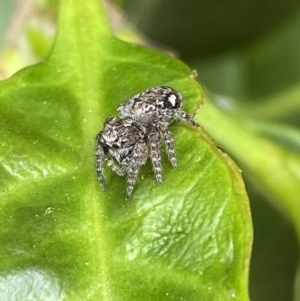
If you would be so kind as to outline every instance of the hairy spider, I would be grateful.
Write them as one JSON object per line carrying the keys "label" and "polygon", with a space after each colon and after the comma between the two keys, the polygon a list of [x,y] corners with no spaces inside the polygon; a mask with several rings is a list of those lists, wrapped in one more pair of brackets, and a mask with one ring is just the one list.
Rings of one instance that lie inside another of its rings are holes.
{"label": "hairy spider", "polygon": [[[164,140],[168,156],[173,168],[177,168],[177,161],[175,155],[175,151],[173,138],[167,126],[175,120],[183,121],[197,127],[201,126],[195,122],[192,116],[181,109],[182,98],[181,94],[170,87],[164,86],[157,86],[142,92],[134,96],[126,102],[121,104],[118,109],[118,111],[121,117],[130,117],[137,121],[140,124],[147,125],[151,124],[150,129],[158,132],[160,137]],[[148,131],[147,135],[149,135]]]}
{"label": "hairy spider", "polygon": [[169,159],[173,167],[177,168],[177,161],[175,156],[174,141],[172,136],[168,129],[169,124],[176,120],[180,120],[188,123],[194,126],[199,127],[192,117],[181,109],[182,95],[170,87],[158,86],[145,91],[134,96],[126,102],[120,105],[118,111],[121,117],[120,119],[111,116],[107,118],[104,124],[104,129],[96,137],[96,169],[98,177],[103,189],[106,190],[106,183],[104,175],[104,161],[111,167],[114,172],[121,176],[127,176],[127,195],[131,195],[138,176],[139,169],[144,165],[150,156],[152,163],[156,180],[160,185],[162,182],[162,171],[160,147],[161,139],[165,142]]}
{"label": "hairy spider", "polygon": [[162,183],[162,174],[160,150],[159,151],[160,143],[159,135],[154,131],[149,130],[149,135],[147,135],[147,128],[135,122],[132,118],[128,117],[120,119],[111,116],[106,119],[104,124],[104,128],[96,137],[96,169],[98,177],[103,189],[106,190],[106,183],[104,175],[104,160],[116,174],[127,177],[127,193],[129,197],[132,193],[133,189],[136,182],[139,170],[146,162],[149,156],[151,158],[157,182]]}

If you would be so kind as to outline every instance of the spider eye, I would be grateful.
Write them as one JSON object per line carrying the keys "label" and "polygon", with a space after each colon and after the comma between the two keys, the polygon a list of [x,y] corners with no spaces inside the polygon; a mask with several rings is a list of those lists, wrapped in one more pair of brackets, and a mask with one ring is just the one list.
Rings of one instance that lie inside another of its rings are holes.
{"label": "spider eye", "polygon": [[175,109],[180,107],[180,100],[178,96],[175,94],[171,93],[167,96],[166,107],[169,108]]}

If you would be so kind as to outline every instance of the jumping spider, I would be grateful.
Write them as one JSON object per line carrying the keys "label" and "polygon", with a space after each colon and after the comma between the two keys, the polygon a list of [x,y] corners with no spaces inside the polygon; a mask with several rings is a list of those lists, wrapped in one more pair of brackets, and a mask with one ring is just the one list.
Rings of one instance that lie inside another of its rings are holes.
{"label": "jumping spider", "polygon": [[140,124],[150,124],[152,125],[151,129],[156,131],[165,143],[168,156],[173,168],[177,168],[177,161],[175,155],[174,141],[172,136],[168,129],[168,125],[175,120],[178,120],[186,122],[194,126],[199,127],[200,125],[195,122],[192,116],[191,116],[181,109],[182,97],[180,93],[169,87],[165,86],[157,86],[134,96],[126,102],[119,106],[118,111],[121,117],[130,117],[137,121]]}
{"label": "jumping spider", "polygon": [[138,94],[119,106],[118,111],[121,117],[120,119],[113,117],[108,117],[104,124],[104,129],[96,137],[96,169],[98,177],[103,189],[106,190],[106,182],[104,176],[104,161],[110,166],[115,173],[121,176],[127,176],[127,196],[131,195],[136,182],[139,170],[146,162],[149,156],[151,159],[156,180],[160,185],[162,182],[162,170],[160,148],[161,139],[165,141],[166,146],[169,159],[173,167],[177,168],[173,138],[168,129],[168,125],[173,121],[177,119],[187,122],[194,126],[200,127],[189,114],[180,109],[181,105],[182,97],[179,93],[170,87],[159,86],[150,89]]}

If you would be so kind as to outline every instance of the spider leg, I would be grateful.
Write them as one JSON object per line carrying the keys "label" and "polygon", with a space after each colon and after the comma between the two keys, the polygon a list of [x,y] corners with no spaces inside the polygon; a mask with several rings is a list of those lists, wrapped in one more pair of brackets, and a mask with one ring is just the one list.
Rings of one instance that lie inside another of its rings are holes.
{"label": "spider leg", "polygon": [[146,144],[145,141],[141,141],[137,142],[134,148],[132,158],[128,158],[127,179],[127,196],[131,196],[134,187],[136,183],[137,178],[140,167],[144,165],[146,163],[148,156],[148,149]]}
{"label": "spider leg", "polygon": [[164,140],[166,145],[166,148],[169,160],[170,161],[173,168],[176,168],[177,166],[177,161],[175,155],[174,140],[172,136],[167,127],[163,126],[160,126],[160,133]]}
{"label": "spider leg", "polygon": [[157,183],[162,184],[162,166],[161,162],[160,145],[160,139],[158,130],[151,126],[151,128],[149,125],[148,140],[150,152],[150,156],[152,163]]}
{"label": "spider leg", "polygon": [[117,164],[116,163],[113,157],[112,157],[109,153],[105,159],[105,161],[110,168],[118,175],[121,176],[125,176],[126,174],[126,172]]}
{"label": "spider leg", "polygon": [[180,119],[180,120],[190,124],[196,127],[200,127],[200,125],[195,121],[193,117],[188,114],[184,111],[181,111],[181,110],[176,113],[176,118]]}
{"label": "spider leg", "polygon": [[137,165],[132,165],[134,166],[129,167],[127,175],[127,195],[130,196],[131,196],[133,189],[136,183],[137,178],[139,169]]}
{"label": "spider leg", "polygon": [[96,143],[97,141],[96,150],[96,170],[98,178],[104,191],[107,189],[106,183],[104,175],[104,159],[105,155],[103,147],[99,140],[99,133],[96,137]]}

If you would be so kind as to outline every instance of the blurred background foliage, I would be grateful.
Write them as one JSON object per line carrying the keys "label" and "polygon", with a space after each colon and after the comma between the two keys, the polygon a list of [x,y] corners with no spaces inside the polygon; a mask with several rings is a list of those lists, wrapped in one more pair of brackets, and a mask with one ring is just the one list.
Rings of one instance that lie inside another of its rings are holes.
{"label": "blurred background foliage", "polygon": [[[198,79],[213,95],[222,95],[222,102],[216,104],[234,116],[246,118],[252,125],[253,130],[268,137],[293,154],[300,155],[300,3],[296,0],[231,0],[227,1],[209,0],[163,0],[115,0],[113,4],[107,3],[110,19],[117,35],[124,40],[136,42],[159,48],[178,57],[198,72]],[[297,271],[299,250],[294,226],[287,216],[279,210],[280,206],[267,194],[263,193],[259,183],[244,171],[244,177],[251,202],[255,236],[250,271],[250,296],[252,301],[279,301],[300,300],[300,276],[296,277]],[[0,4],[0,75],[3,80],[24,66],[38,62],[47,56],[54,38],[57,12],[58,0],[21,0],[14,3],[10,0],[2,0]],[[300,200],[300,195],[295,195],[296,200]]]}

